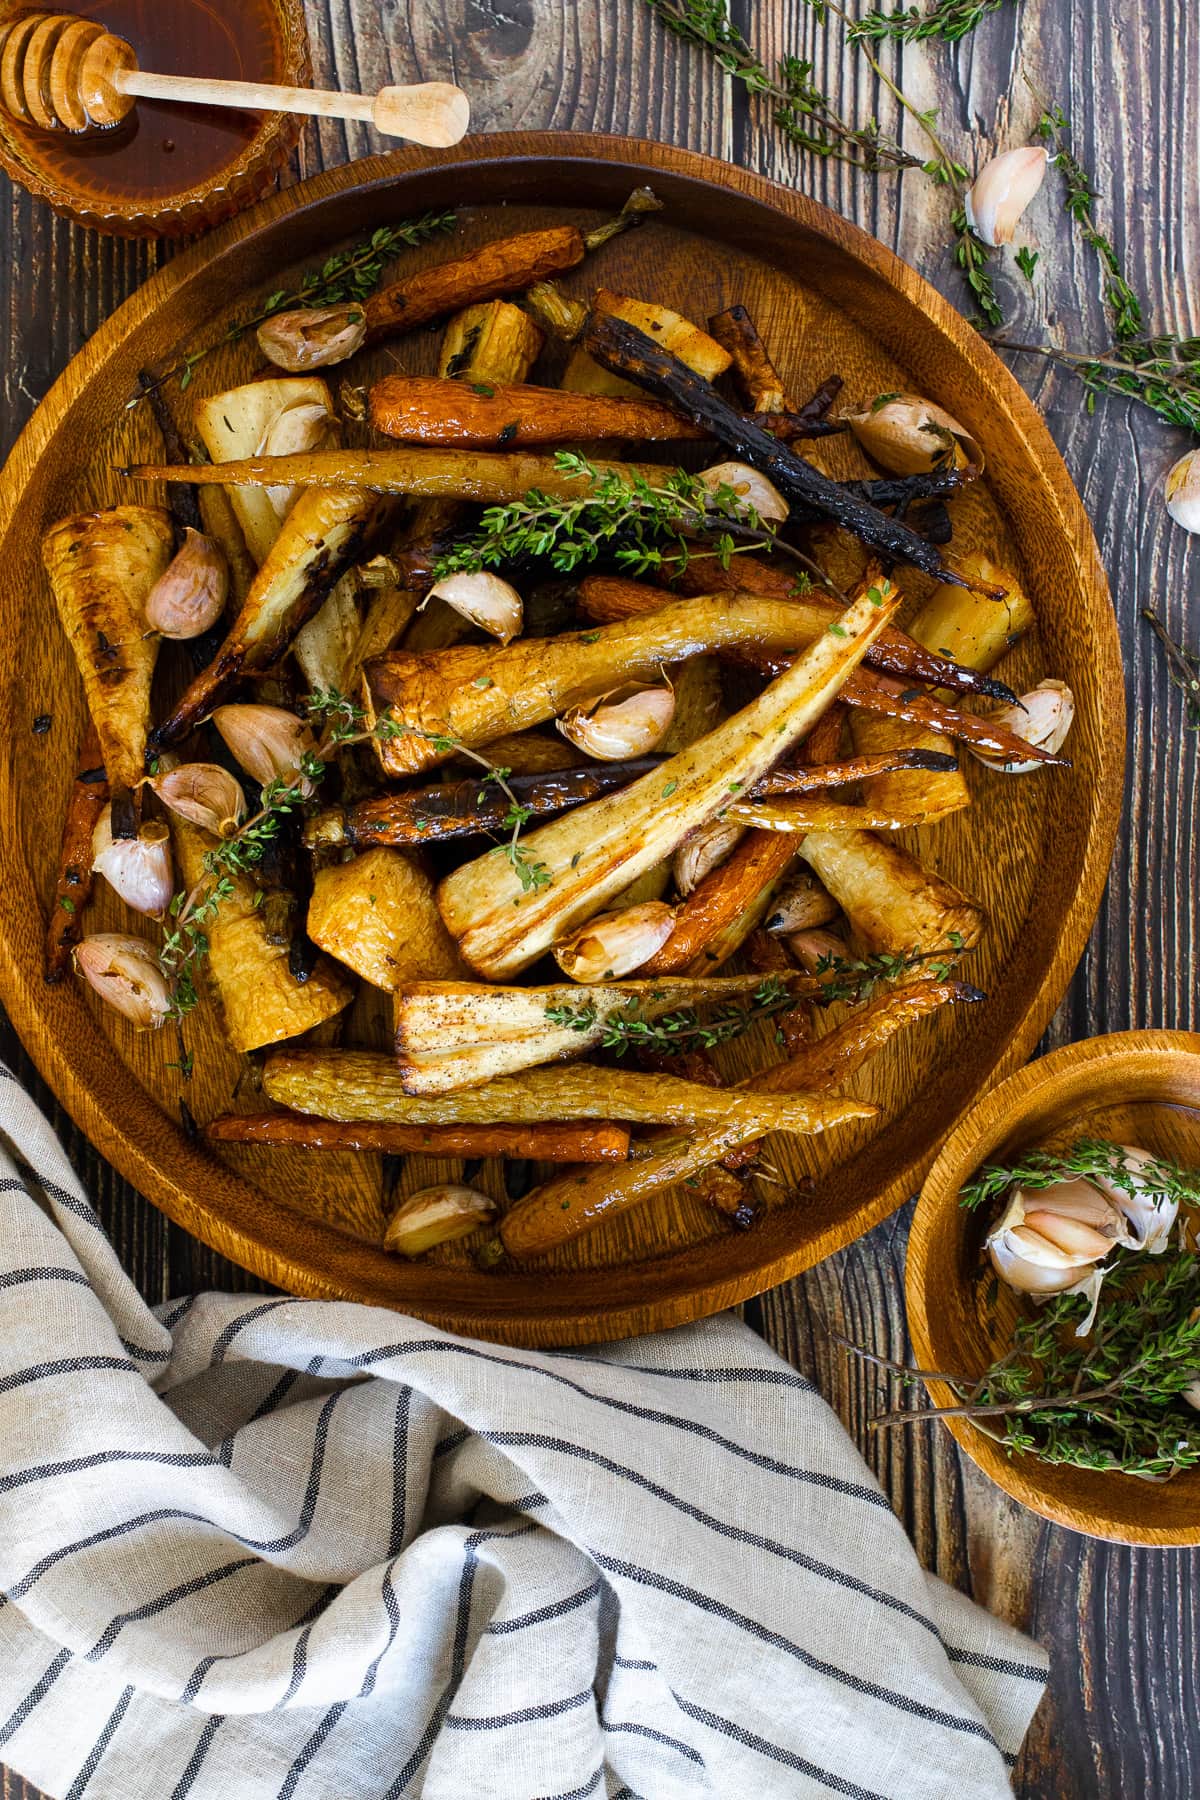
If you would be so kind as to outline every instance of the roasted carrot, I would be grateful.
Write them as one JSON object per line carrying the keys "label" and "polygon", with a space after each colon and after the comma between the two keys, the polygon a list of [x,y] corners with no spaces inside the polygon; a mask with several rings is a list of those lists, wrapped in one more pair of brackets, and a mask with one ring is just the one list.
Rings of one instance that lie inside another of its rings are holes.
{"label": "roasted carrot", "polygon": [[524,289],[573,267],[583,260],[587,249],[582,232],[575,225],[562,225],[532,231],[486,244],[465,256],[434,265],[380,290],[367,299],[365,307],[369,343],[416,328],[453,311]]}
{"label": "roasted carrot", "polygon": [[744,1085],[758,1091],[824,1093],[850,1077],[891,1037],[944,1005],[982,1002],[987,995],[968,983],[952,980],[926,980],[882,993],[822,1037],[798,1047],[788,1059],[750,1078]]}
{"label": "roasted carrot", "polygon": [[752,318],[745,305],[738,304],[709,318],[708,327],[711,334],[732,358],[733,368],[746,398],[755,409],[769,411],[790,409],[790,402],[780,377]]}
{"label": "roasted carrot", "polygon": [[92,888],[93,831],[110,795],[102,763],[99,739],[90,718],[84,729],[75,776],[68,803],[52,905],[46,933],[45,980],[51,984],[59,982],[70,964],[71,952],[82,936],[82,914]]}
{"label": "roasted carrot", "polygon": [[493,1125],[403,1125],[391,1123],[330,1121],[281,1111],[259,1114],[228,1115],[214,1120],[204,1130],[211,1142],[298,1147],[309,1149],[368,1151],[390,1154],[423,1153],[432,1156],[525,1159],[553,1162],[623,1161],[628,1153],[630,1134],[626,1127],[612,1123]]}
{"label": "roasted carrot", "polygon": [[[724,959],[714,942],[760,900],[765,912],[775,884],[796,853],[796,843],[785,833],[754,831],[745,836],[725,861],[715,866],[677,911],[671,937],[638,971],[639,978],[702,971],[716,966]],[[744,935],[761,921],[757,918]]]}

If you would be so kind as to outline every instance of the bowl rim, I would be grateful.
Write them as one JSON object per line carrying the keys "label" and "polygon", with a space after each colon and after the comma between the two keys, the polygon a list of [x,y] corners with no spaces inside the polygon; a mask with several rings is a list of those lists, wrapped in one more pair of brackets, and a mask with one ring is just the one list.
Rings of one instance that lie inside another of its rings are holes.
{"label": "bowl rim", "polygon": [[[1089,804],[1088,835],[1077,886],[1065,903],[1056,944],[1031,985],[1019,1027],[997,1048],[980,1084],[993,1083],[1027,1058],[1056,1008],[1089,934],[1107,876],[1120,815],[1124,780],[1124,689],[1116,621],[1092,528],[1042,415],[1005,366],[965,320],[926,280],[866,232],[804,194],[712,157],[658,142],[615,135],[549,131],[468,137],[450,150],[402,149],[324,171],[259,203],[174,258],[104,322],[59,377],[9,456],[9,472],[35,466],[54,429],[52,420],[104,372],[143,317],[177,287],[203,289],[213,265],[292,215],[334,203],[350,184],[371,196],[401,191],[413,177],[452,172],[468,180],[472,167],[508,166],[517,193],[527,199],[538,170],[564,163],[724,193],[785,217],[831,246],[868,280],[888,283],[898,304],[921,312],[985,392],[1000,392],[1023,449],[1047,471],[1047,504],[1078,560],[1077,583],[1093,597],[1094,661],[1110,723]],[[688,1245],[657,1266],[636,1297],[563,1297],[539,1277],[536,1313],[528,1311],[534,1285],[526,1278],[465,1296],[431,1282],[417,1289],[398,1282],[383,1253],[298,1214],[256,1188],[241,1215],[216,1217],[196,1195],[212,1185],[209,1155],[185,1143],[151,1097],[115,1079],[104,1058],[105,1039],[83,1053],[65,1051],[45,1022],[46,989],[11,947],[29,933],[27,921],[9,918],[20,896],[0,894],[0,993],[22,1032],[41,1072],[85,1133],[168,1217],[263,1278],[304,1295],[370,1300],[488,1339],[536,1345],[606,1341],[693,1320],[784,1282],[862,1236],[912,1195],[932,1157],[926,1148],[902,1163],[849,1221],[757,1248],[747,1238],[731,1240],[728,1262],[714,1275],[703,1246]],[[8,536],[27,475],[0,479],[0,543]],[[320,1239],[319,1273],[310,1264],[315,1237]]]}
{"label": "bowl rim", "polygon": [[[1006,1139],[1021,1129],[1021,1109],[1048,1087],[1067,1079],[1062,1095],[1068,1106],[1086,1092],[1087,1072],[1102,1059],[1110,1071],[1147,1076],[1191,1061],[1200,1079],[1200,1032],[1159,1028],[1140,1028],[1078,1040],[1024,1066],[985,1094],[954,1126],[928,1173],[918,1197],[910,1231],[905,1268],[905,1305],[916,1367],[937,1367],[936,1285],[928,1279],[929,1257],[936,1229],[950,1206],[956,1207],[961,1183]],[[1193,1525],[1131,1525],[1127,1509],[1104,1505],[1105,1485],[1129,1498],[1134,1491],[1125,1486],[1137,1478],[1093,1472],[1099,1490],[1095,1506],[1085,1511],[1046,1492],[1042,1466],[1032,1457],[1008,1454],[968,1420],[950,1416],[939,1420],[973,1464],[1008,1494],[1045,1519],[1088,1537],[1135,1546],[1162,1548],[1200,1545],[1200,1493]],[[952,1405],[956,1397],[946,1383],[931,1379],[925,1384],[932,1406]],[[1138,1480],[1135,1497],[1143,1498],[1155,1488]],[[1192,1478],[1200,1485],[1200,1471]]]}

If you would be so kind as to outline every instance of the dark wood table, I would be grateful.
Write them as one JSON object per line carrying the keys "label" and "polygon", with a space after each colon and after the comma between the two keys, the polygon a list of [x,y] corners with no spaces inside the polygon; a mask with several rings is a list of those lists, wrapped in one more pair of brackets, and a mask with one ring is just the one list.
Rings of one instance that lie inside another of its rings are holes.
{"label": "dark wood table", "polygon": [[[893,1358],[907,1354],[902,1295],[907,1208],[843,1254],[746,1307],[746,1315],[782,1355],[815,1377],[859,1442],[929,1567],[1037,1637],[1052,1653],[1051,1683],[1015,1775],[1016,1792],[1030,1800],[1126,1795],[1181,1800],[1200,1789],[1200,1716],[1193,1602],[1200,1557],[1112,1548],[1045,1525],[989,1485],[939,1429],[872,1435],[867,1423],[890,1399],[886,1375],[845,1361],[826,1335],[831,1327]],[[796,153],[708,60],[670,38],[636,0],[308,0],[317,84],[372,90],[386,81],[454,77],[471,91],[477,128],[609,129],[674,141],[796,183],[886,241],[961,304],[946,231],[946,201],[920,173],[875,179]],[[1200,552],[1167,519],[1156,490],[1184,441],[1144,412],[1111,400],[1089,415],[1073,378],[1026,358],[1020,363],[1088,506],[1110,577],[1125,651],[1130,719],[1127,813],[1108,890],[1090,945],[1043,1047],[1129,1026],[1196,1028],[1200,923],[1195,903],[1200,817],[1197,745],[1138,612],[1153,603],[1177,635],[1200,637]],[[1194,148],[1200,124],[1200,28],[1185,0],[1140,9],[1109,0],[1009,0],[960,46],[905,51],[903,85],[923,105],[937,105],[952,144],[975,132],[978,156],[1027,137],[1039,111],[1028,81],[1066,108],[1081,158],[1099,172],[1103,216],[1154,321],[1179,332],[1200,330],[1199,210]],[[60,370],[95,328],[170,252],[95,236],[61,223],[4,183],[0,199],[0,314],[5,322],[0,422],[5,450]],[[54,1118],[128,1268],[152,1303],[206,1285],[238,1291],[258,1284],[171,1225],[105,1164],[54,1104],[8,1024],[2,1025],[0,1051]],[[1048,326],[1076,344],[1105,341],[1096,262],[1064,227],[1051,181],[1031,218],[1043,250],[1034,289],[1006,274],[1004,296],[1024,339]],[[756,37],[762,56],[810,55],[847,114],[899,130],[895,106],[858,59],[843,58],[804,0],[734,1],[733,14]],[[309,126],[293,172],[298,177],[374,148],[360,127]],[[2,1800],[36,1800],[34,1789],[1,1771]]]}

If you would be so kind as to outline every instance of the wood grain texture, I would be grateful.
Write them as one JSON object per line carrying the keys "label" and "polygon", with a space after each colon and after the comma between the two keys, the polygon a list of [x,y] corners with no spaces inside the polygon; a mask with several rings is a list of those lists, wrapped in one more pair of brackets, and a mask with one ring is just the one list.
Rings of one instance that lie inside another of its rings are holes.
{"label": "wood grain texture", "polygon": [[[1014,1777],[1021,1800],[1108,1800],[1135,1794],[1182,1800],[1200,1788],[1200,1717],[1194,1615],[1200,1556],[1097,1544],[1045,1523],[1007,1497],[960,1455],[949,1433],[926,1424],[905,1438],[866,1430],[893,1397],[887,1377],[848,1360],[828,1340],[831,1327],[890,1357],[908,1354],[902,1297],[907,1211],[806,1275],[746,1307],[747,1316],[785,1357],[814,1378],[856,1437],[929,1567],[1034,1634],[1052,1653],[1051,1684]],[[625,129],[740,160],[823,200],[883,238],[958,302],[960,294],[945,247],[944,205],[918,176],[878,183],[789,152],[720,74],[657,28],[637,0],[427,0],[308,0],[316,80],[323,83],[454,78],[472,90],[477,128]],[[1148,416],[1112,402],[1088,417],[1071,378],[1043,366],[1018,365],[1047,417],[1097,529],[1121,624],[1130,715],[1126,824],[1092,942],[1043,1046],[1133,1025],[1196,1028],[1196,859],[1200,809],[1196,741],[1182,730],[1182,703],[1136,618],[1140,605],[1157,605],[1177,635],[1200,632],[1198,558],[1149,499],[1183,440]],[[1165,32],[1152,14],[1107,0],[1029,0],[996,13],[959,49],[903,52],[905,86],[938,105],[953,139],[981,130],[980,157],[991,143],[1020,142],[1034,111],[1022,70],[1069,110],[1084,157],[1103,171],[1106,219],[1155,320],[1180,331],[1200,329],[1200,215],[1194,188],[1200,113],[1200,32],[1193,9],[1173,5]],[[0,393],[5,448],[57,373],[92,330],[167,252],[160,246],[103,240],[70,228],[7,187],[0,194],[0,310],[5,344]],[[151,1300],[209,1285],[237,1289],[259,1285],[175,1228],[109,1171],[52,1101],[10,1029],[0,1049],[48,1111],[95,1196],[122,1258]],[[1069,341],[1098,342],[1103,320],[1094,265],[1061,231],[1053,177],[1026,221],[1043,254],[1033,295],[1017,277],[1004,285],[1022,329],[1048,318]],[[767,52],[817,46],[817,75],[858,117],[874,111],[893,129],[895,109],[816,27],[805,0],[737,1],[733,13]],[[307,173],[376,147],[361,127],[308,127],[292,172]],[[4,1800],[38,1800],[33,1788],[10,1775]]]}

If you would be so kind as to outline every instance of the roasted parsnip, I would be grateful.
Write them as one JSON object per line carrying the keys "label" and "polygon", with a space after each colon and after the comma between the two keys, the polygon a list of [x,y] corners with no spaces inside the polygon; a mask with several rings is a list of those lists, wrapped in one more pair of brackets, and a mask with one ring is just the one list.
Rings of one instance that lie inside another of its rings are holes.
{"label": "roasted parsnip", "polygon": [[93,832],[110,797],[95,726],[89,718],[85,726],[65,821],[50,916],[47,925],[45,960],[46,983],[58,983],[70,965],[71,953],[82,937],[82,915],[92,888]]}
{"label": "roasted parsnip", "polygon": [[150,719],[150,691],[160,640],[147,629],[144,608],[148,594],[171,560],[174,534],[169,514],[162,509],[131,505],[65,518],[50,527],[42,542],[42,555],[60,616],[82,676],[90,715],[95,725],[112,796],[114,837],[136,836],[134,791],[143,774]]}
{"label": "roasted parsnip", "polygon": [[[324,410],[331,427],[336,423],[331,391],[322,377],[298,377],[276,378],[248,383],[197,401],[194,412],[195,427],[214,466],[256,456],[274,424],[284,413],[300,407]],[[245,544],[256,564],[262,564],[280,532],[281,518],[272,498],[263,488],[228,486],[229,504],[241,528]]]}
{"label": "roasted parsnip", "polygon": [[805,1044],[783,1061],[750,1078],[746,1084],[756,1091],[824,1093],[850,1077],[893,1036],[929,1014],[948,1005],[979,1002],[987,998],[978,988],[957,980],[917,980],[908,985],[883,992],[818,1039]]}
{"label": "roasted parsnip", "polygon": [[445,878],[438,891],[438,907],[468,962],[493,981],[516,973],[597,911],[644,871],[671,856],[686,834],[717,812],[729,798],[755,782],[812,727],[899,603],[897,591],[882,577],[848,607],[835,632],[826,632],[750,705],[628,789],[586,805],[525,837],[520,869],[499,856],[477,859]]}
{"label": "roasted parsnip", "polygon": [[265,668],[287,649],[302,626],[312,617],[365,539],[378,510],[372,496],[346,491],[305,491],[291,509],[248,594],[242,608],[211,665],[195,679],[155,734],[156,742],[165,746],[179,741],[218,706],[244,676]]}
{"label": "roasted parsnip", "polygon": [[383,1053],[294,1049],[273,1052],[263,1067],[264,1092],[276,1103],[326,1119],[411,1125],[554,1123],[587,1119],[622,1120],[630,1123],[733,1126],[759,1136],[778,1130],[807,1134],[846,1119],[873,1117],[875,1108],[855,1102],[810,1102],[803,1096],[758,1094],[717,1089],[673,1077],[576,1064],[534,1069],[449,1094],[416,1098],[405,1093],[394,1060]]}
{"label": "roasted parsnip", "polygon": [[349,862],[333,864],[317,870],[308,909],[307,932],[313,942],[376,987],[390,992],[411,979],[452,978],[463,972],[462,962],[435,906],[433,884],[423,868],[396,848],[373,847]]}
{"label": "roasted parsnip", "polygon": [[846,914],[860,943],[869,951],[902,954],[916,949],[926,953],[967,949],[979,941],[987,916],[978,904],[941,877],[927,871],[896,844],[864,831],[815,831],[800,838],[799,852]]}
{"label": "roasted parsnip", "polygon": [[[295,1037],[342,1011],[352,999],[352,987],[331,961],[321,957],[303,984],[290,971],[287,945],[270,945],[261,907],[256,904],[256,887],[247,877],[230,876],[232,891],[207,927],[208,953],[204,966],[219,1001],[227,1035],[236,1051],[248,1052]],[[173,814],[170,827],[177,863],[188,891],[204,887],[211,879],[203,861],[217,840]]]}
{"label": "roasted parsnip", "polygon": [[392,1154],[416,1153],[441,1158],[499,1158],[562,1162],[624,1161],[628,1154],[630,1134],[627,1128],[610,1123],[492,1125],[405,1125],[393,1123],[328,1121],[278,1110],[270,1113],[229,1115],[213,1120],[205,1129],[205,1136],[214,1142]]}

